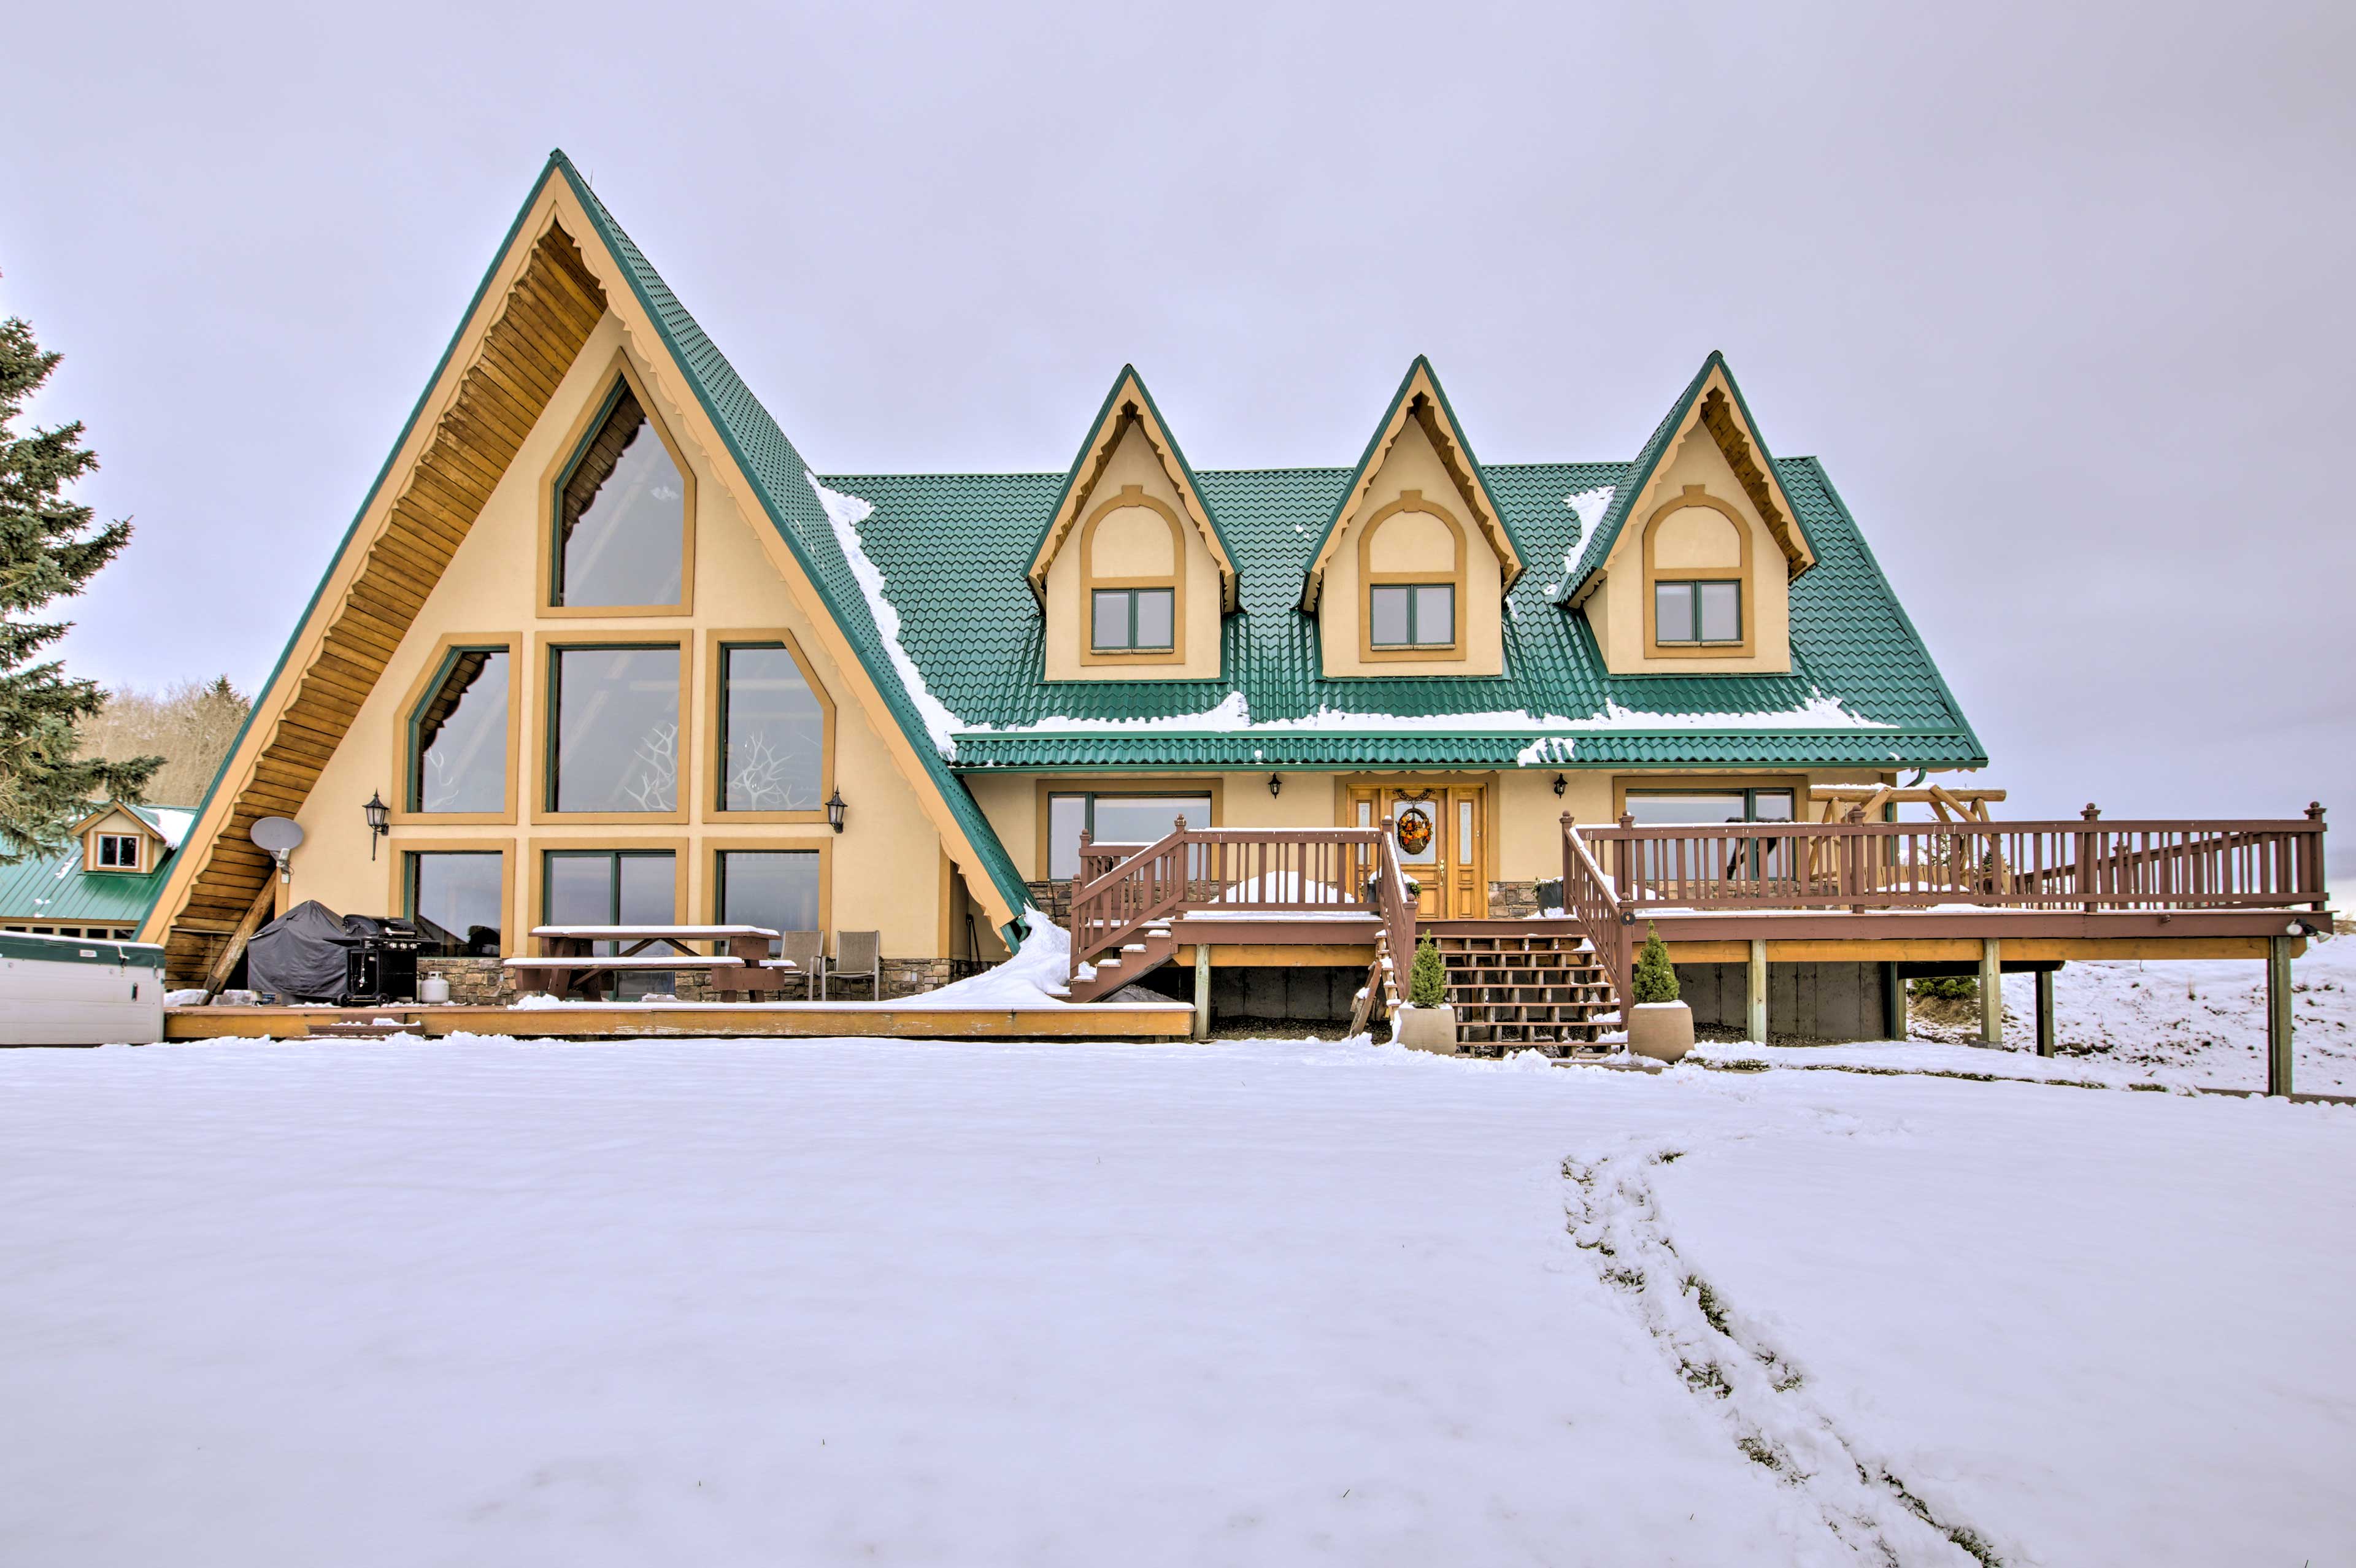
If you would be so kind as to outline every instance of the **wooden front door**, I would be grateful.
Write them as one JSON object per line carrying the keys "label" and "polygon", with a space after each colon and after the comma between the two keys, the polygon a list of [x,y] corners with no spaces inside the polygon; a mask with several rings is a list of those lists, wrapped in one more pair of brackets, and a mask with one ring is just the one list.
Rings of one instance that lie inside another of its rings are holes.
{"label": "wooden front door", "polygon": [[1486,867],[1487,787],[1478,784],[1456,784],[1442,780],[1351,786],[1348,827],[1381,827],[1390,833],[1406,872],[1419,883],[1419,915],[1422,918],[1486,918],[1489,914]]}

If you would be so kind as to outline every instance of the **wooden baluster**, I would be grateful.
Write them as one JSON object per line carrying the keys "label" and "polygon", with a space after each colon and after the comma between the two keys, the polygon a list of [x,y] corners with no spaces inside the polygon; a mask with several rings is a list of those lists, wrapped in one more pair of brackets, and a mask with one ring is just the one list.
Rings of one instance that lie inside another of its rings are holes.
{"label": "wooden baluster", "polygon": [[[2090,829],[2077,835],[2077,881],[2083,912],[2095,912],[2099,907],[2095,865],[2097,833]],[[2083,819],[2090,824],[2099,819],[2101,810],[2093,803],[2088,803],[2082,814]]]}

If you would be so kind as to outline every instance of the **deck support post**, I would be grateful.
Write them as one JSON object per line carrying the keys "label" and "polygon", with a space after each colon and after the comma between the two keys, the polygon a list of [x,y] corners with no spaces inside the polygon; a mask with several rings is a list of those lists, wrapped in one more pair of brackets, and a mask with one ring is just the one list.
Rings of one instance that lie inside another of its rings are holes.
{"label": "deck support post", "polygon": [[1194,947],[1194,1013],[1191,1037],[1197,1041],[1209,1039],[1211,1019],[1211,943],[1197,942]]}
{"label": "deck support post", "polygon": [[1754,938],[1751,940],[1747,971],[1747,995],[1746,1029],[1750,1040],[1763,1046],[1767,1041],[1767,944],[1765,939]]}
{"label": "deck support post", "polygon": [[2268,939],[2266,997],[2267,1037],[2267,1095],[2288,1097],[2293,1092],[2292,944],[2295,938],[2278,934]]}
{"label": "deck support post", "polygon": [[1895,962],[1885,962],[1879,965],[1882,987],[1884,1038],[1893,1040],[1903,1040],[1909,1036],[1906,984]]}
{"label": "deck support post", "polygon": [[2054,1057],[2056,1047],[2055,1000],[2055,972],[2050,969],[2040,969],[2035,973],[2036,993],[2036,1054],[2042,1059]]}
{"label": "deck support post", "polygon": [[2002,1038],[2001,940],[1994,937],[1983,938],[1979,979],[1982,1043],[1999,1046]]}

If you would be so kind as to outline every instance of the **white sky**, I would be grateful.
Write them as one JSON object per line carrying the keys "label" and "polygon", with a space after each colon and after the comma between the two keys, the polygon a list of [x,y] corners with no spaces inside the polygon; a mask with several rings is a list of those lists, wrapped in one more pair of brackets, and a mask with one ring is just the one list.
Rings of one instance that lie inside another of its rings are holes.
{"label": "white sky", "polygon": [[83,495],[141,532],[82,604],[70,659],[109,683],[265,675],[550,146],[567,148],[812,462],[825,471],[1060,468],[1120,362],[1137,362],[1199,467],[1347,463],[1412,353],[1430,353],[1484,461],[1627,458],[1710,347],[1726,350],[1773,450],[1824,458],[2024,813],[2275,816],[2349,799],[2356,703],[2346,611],[2356,545],[2348,519],[2356,6],[2048,6],[1046,7],[1021,14],[873,5],[800,16],[750,5],[688,18],[662,7],[44,7],[10,17],[10,128],[0,143],[0,305],[69,356],[37,416],[84,419],[105,465]]}

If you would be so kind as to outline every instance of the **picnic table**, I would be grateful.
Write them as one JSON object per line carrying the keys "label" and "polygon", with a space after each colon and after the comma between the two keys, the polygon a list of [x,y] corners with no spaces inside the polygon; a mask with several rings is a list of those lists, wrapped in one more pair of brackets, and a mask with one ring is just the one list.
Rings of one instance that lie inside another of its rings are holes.
{"label": "picnic table", "polygon": [[[744,924],[634,924],[626,925],[542,925],[530,932],[540,947],[539,955],[507,958],[506,968],[546,974],[548,989],[569,997],[580,992],[602,998],[610,983],[627,972],[705,971],[720,992],[749,995],[781,991],[792,961],[769,958],[770,945],[781,933],[770,928]],[[707,955],[684,950],[686,943],[708,943],[726,950]],[[600,943],[614,944],[617,951],[600,955],[595,949]],[[668,953],[648,952],[659,944],[675,949]]]}

